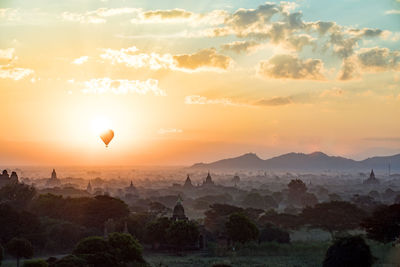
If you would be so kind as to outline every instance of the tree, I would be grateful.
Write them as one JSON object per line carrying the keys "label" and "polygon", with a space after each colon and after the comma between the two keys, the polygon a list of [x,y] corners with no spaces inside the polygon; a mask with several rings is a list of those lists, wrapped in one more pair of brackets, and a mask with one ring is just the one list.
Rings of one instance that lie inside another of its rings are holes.
{"label": "tree", "polygon": [[299,216],[294,215],[285,213],[278,213],[273,210],[271,210],[267,212],[258,220],[258,224],[261,225],[269,223],[273,223],[272,224],[285,229],[298,229],[301,225],[302,227],[303,223]]}
{"label": "tree", "polygon": [[126,220],[126,221],[128,228],[129,233],[131,234],[141,242],[145,242],[146,240],[146,231],[143,231],[143,228],[156,218],[155,217],[154,215],[146,212],[142,212],[138,213],[134,213],[130,215],[129,216]]}
{"label": "tree", "polygon": [[8,204],[2,203],[0,205],[0,230],[0,238],[3,243],[7,243],[9,241],[14,237],[18,236],[28,238],[38,233],[40,229],[40,224],[39,219],[35,215],[25,211],[18,211]]}
{"label": "tree", "polygon": [[318,200],[316,196],[314,194],[310,193],[306,193],[301,197],[300,201],[302,206],[305,207],[309,206],[311,207],[315,206],[318,202]]}
{"label": "tree", "polygon": [[53,251],[57,251],[69,249],[73,248],[77,242],[85,236],[87,230],[82,226],[80,226],[71,222],[62,221],[51,219],[46,221],[42,219],[42,224],[45,228],[47,233],[48,239],[48,245]]}
{"label": "tree", "polygon": [[371,253],[369,246],[365,243],[364,239],[359,236],[353,236],[341,238],[335,241],[333,245],[328,248],[325,258],[323,262],[323,267],[348,267],[359,266],[368,267],[372,266],[374,259]]}
{"label": "tree", "polygon": [[242,205],[246,207],[248,207],[262,209],[265,207],[264,199],[260,194],[256,193],[250,193],[248,194],[247,194],[242,202]]}
{"label": "tree", "polygon": [[316,207],[308,207],[304,209],[300,215],[304,223],[310,225],[311,227],[318,228],[325,230],[329,232],[333,235],[335,231],[344,231],[359,228],[361,221],[366,217],[366,213],[362,210],[353,204],[347,202],[333,201],[335,202],[321,203],[314,206]]}
{"label": "tree", "polygon": [[45,260],[41,259],[36,259],[32,260],[25,260],[23,264],[23,267],[48,267],[48,263]]}
{"label": "tree", "polygon": [[225,233],[225,224],[228,219],[228,217],[232,214],[236,212],[243,212],[242,208],[226,204],[212,204],[214,205],[210,205],[210,209],[205,212],[206,218],[205,216],[204,222],[205,228],[216,236],[220,235]]}
{"label": "tree", "polygon": [[73,252],[74,255],[85,260],[86,265],[90,265],[102,267],[113,266],[118,266],[117,260],[113,255],[109,253],[109,244],[104,238],[96,236],[85,238],[79,242]]}
{"label": "tree", "polygon": [[87,265],[85,260],[77,256],[73,255],[68,255],[60,259],[55,262],[54,266],[61,267],[86,267]]}
{"label": "tree", "polygon": [[81,240],[76,246],[73,252],[76,255],[85,254],[106,253],[108,250],[108,245],[107,241],[103,238],[98,236],[91,236],[93,237],[88,237]]}
{"label": "tree", "polygon": [[12,256],[16,258],[17,262],[17,267],[19,267],[19,264],[20,258],[31,258],[33,255],[33,247],[31,243],[27,240],[23,238],[13,238],[12,240],[7,243],[7,252]]}
{"label": "tree", "polygon": [[368,238],[384,243],[395,241],[399,237],[400,233],[400,204],[395,204],[388,206],[383,206],[375,210],[370,217],[366,218],[360,225],[366,230]]}
{"label": "tree", "polygon": [[94,200],[89,202],[84,212],[85,217],[84,220],[84,224],[89,227],[94,227],[101,228],[104,226],[104,222],[110,219],[119,219],[128,216],[129,212],[129,209],[126,203],[119,199],[114,198],[109,196],[102,195],[100,196],[95,196]]}
{"label": "tree", "polygon": [[4,257],[4,250],[2,246],[0,244],[0,267],[2,262],[2,261]]}
{"label": "tree", "polygon": [[129,234],[119,233],[113,233],[108,236],[108,241],[110,252],[114,257],[118,260],[119,264],[123,265],[126,263],[132,263],[134,262],[141,263],[145,262],[142,256],[142,248],[138,241]]}
{"label": "tree", "polygon": [[138,241],[128,234],[117,233],[113,233],[109,235],[107,240],[101,237],[96,237],[96,236],[85,238],[79,242],[73,252],[73,255],[86,261],[86,265],[102,267],[111,266],[122,267],[129,263],[143,263],[145,262],[142,256],[142,248]]}
{"label": "tree", "polygon": [[4,186],[0,189],[0,201],[7,202],[14,207],[16,207],[19,209],[27,207],[28,205],[36,194],[36,189],[32,186],[27,185],[19,183],[15,183],[17,184],[12,184]]}
{"label": "tree", "polygon": [[293,179],[295,180],[291,180],[288,185],[289,193],[292,194],[304,194],[307,190],[307,188],[305,184],[302,180],[298,179]]}
{"label": "tree", "polygon": [[197,224],[193,221],[188,221],[180,220],[172,223],[167,230],[167,237],[168,243],[174,247],[177,251],[181,251],[184,247],[192,247],[196,245],[196,243],[199,239],[199,232]]}
{"label": "tree", "polygon": [[165,217],[161,217],[152,222],[147,225],[146,230],[146,234],[147,242],[151,243],[153,247],[154,248],[158,247],[158,245],[167,243],[167,230],[170,226],[172,222],[169,218]]}
{"label": "tree", "polygon": [[166,206],[159,202],[151,202],[149,206],[149,212],[157,216],[164,216],[169,212],[172,210],[166,207]]}
{"label": "tree", "polygon": [[264,198],[264,207],[265,209],[278,208],[278,204],[276,200],[275,200],[273,196],[266,195],[262,198]]}
{"label": "tree", "polygon": [[259,232],[258,228],[257,227],[254,222],[250,221],[246,216],[241,213],[235,213],[231,215],[230,214],[229,219],[226,223],[226,230],[229,237],[232,241],[237,242],[245,243],[252,240],[256,240],[258,238]]}
{"label": "tree", "polygon": [[306,193],[307,189],[306,185],[305,184],[302,180],[298,179],[294,179],[293,181],[292,179],[288,185],[289,192],[288,197],[289,203],[296,205],[300,205],[302,196]]}
{"label": "tree", "polygon": [[281,229],[277,227],[272,224],[266,224],[262,229],[260,233],[259,240],[259,242],[269,242],[286,243],[290,243],[290,235],[288,232]]}

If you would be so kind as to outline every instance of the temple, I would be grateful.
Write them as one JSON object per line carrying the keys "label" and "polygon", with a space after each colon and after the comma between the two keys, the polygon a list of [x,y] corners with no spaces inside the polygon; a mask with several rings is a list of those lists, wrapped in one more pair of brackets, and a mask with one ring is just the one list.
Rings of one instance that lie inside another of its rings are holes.
{"label": "temple", "polygon": [[188,174],[187,177],[183,187],[185,188],[183,189],[192,189],[193,187],[193,185],[189,176]]}
{"label": "temple", "polygon": [[86,191],[89,193],[92,193],[93,189],[92,188],[91,183],[89,180]]}
{"label": "temple", "polygon": [[134,186],[132,181],[131,180],[130,184],[131,185],[125,188],[125,192],[129,194],[136,194],[137,192],[137,190],[135,186]]}
{"label": "temple", "polygon": [[210,173],[209,171],[205,181],[203,182],[203,186],[208,186],[215,185],[213,181],[212,180]]}
{"label": "temple", "polygon": [[18,176],[15,171],[12,172],[10,177],[7,170],[3,170],[2,174],[0,176],[0,188],[6,186],[6,185],[17,184],[18,182]]}
{"label": "temple", "polygon": [[51,178],[46,182],[46,186],[51,187],[55,187],[61,185],[61,181],[57,178],[57,175],[55,170],[54,168],[51,174]]}
{"label": "temple", "polygon": [[372,168],[370,175],[371,176],[362,183],[364,184],[379,184],[379,181],[375,176],[373,169]]}
{"label": "temple", "polygon": [[181,202],[182,202],[182,200],[180,196],[179,196],[175,206],[173,210],[173,215],[171,219],[174,221],[183,220],[187,221],[188,219],[185,214],[185,212]]}

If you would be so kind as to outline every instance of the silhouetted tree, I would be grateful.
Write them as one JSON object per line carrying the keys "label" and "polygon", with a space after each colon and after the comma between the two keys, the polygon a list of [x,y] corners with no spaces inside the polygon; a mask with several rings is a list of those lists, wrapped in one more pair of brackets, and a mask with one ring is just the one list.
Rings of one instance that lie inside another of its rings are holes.
{"label": "silhouetted tree", "polygon": [[245,243],[252,240],[257,240],[259,233],[258,229],[254,222],[250,221],[246,216],[241,213],[234,213],[229,216],[229,220],[226,223],[226,231],[228,236],[232,241],[237,242]]}
{"label": "silhouetted tree", "polygon": [[169,218],[165,217],[161,217],[152,222],[147,225],[146,230],[146,238],[147,242],[151,243],[153,248],[157,248],[159,244],[166,244],[167,242],[167,230],[170,226],[172,222]]}
{"label": "silhouetted tree", "polygon": [[263,209],[251,208],[246,208],[242,213],[246,216],[251,220],[253,221],[257,221],[259,219],[260,215],[264,213],[264,211]]}
{"label": "silhouetted tree", "polygon": [[259,241],[260,242],[269,242],[286,243],[290,243],[290,235],[288,232],[281,229],[271,224],[266,224],[262,229],[260,232]]}
{"label": "silhouetted tree", "polygon": [[306,193],[307,189],[306,185],[305,184],[302,180],[298,179],[294,179],[289,182],[288,187],[289,192],[288,197],[289,203],[297,205],[300,205],[302,196]]}
{"label": "silhouetted tree", "polygon": [[4,186],[0,189],[0,201],[5,202],[7,202],[14,207],[18,208],[19,209],[23,209],[27,207],[30,202],[36,194],[36,191],[34,187],[27,185],[19,183],[15,184],[12,184]]}
{"label": "silhouetted tree", "polygon": [[14,238],[8,242],[7,245],[7,252],[16,259],[17,263],[17,267],[19,267],[19,263],[21,258],[31,258],[33,255],[33,247],[31,243],[27,240],[23,238]]}
{"label": "silhouetted tree", "polygon": [[245,207],[250,207],[254,208],[263,209],[265,205],[264,200],[264,199],[260,194],[256,193],[250,193],[248,194],[247,194],[242,202],[242,205]]}
{"label": "silhouetted tree", "polygon": [[210,209],[205,212],[206,218],[205,216],[204,222],[205,228],[216,236],[220,235],[225,233],[225,223],[227,222],[228,218],[232,213],[239,212],[243,212],[242,208],[226,204],[212,204],[214,205],[210,205]]}
{"label": "silhouetted tree", "polygon": [[110,219],[114,219],[118,220],[119,219],[128,216],[129,212],[129,209],[126,203],[119,199],[114,198],[109,196],[101,195],[103,196],[96,196],[94,201],[89,202],[86,208],[84,213],[85,219],[85,225],[91,227],[91,226],[96,227],[103,228],[104,222]]}
{"label": "silhouetted tree", "polygon": [[274,198],[274,197],[267,195],[266,195],[262,198],[264,198],[264,208],[267,209],[277,208],[278,207],[278,203]]}
{"label": "silhouetted tree", "polygon": [[35,215],[25,211],[18,211],[9,205],[4,203],[0,203],[0,238],[3,243],[6,243],[14,237],[18,236],[28,238],[28,239],[40,231],[40,223],[38,219]]}
{"label": "silhouetted tree", "polygon": [[280,227],[286,229],[298,229],[301,225],[302,227],[303,223],[300,217],[296,215],[289,214],[283,213],[278,213],[273,210],[269,210],[271,211],[266,212],[263,216],[259,218],[258,223],[259,225],[263,225],[268,223],[272,223],[272,224]]}
{"label": "silhouetted tree", "polygon": [[380,204],[379,202],[375,201],[376,200],[372,197],[367,195],[354,195],[351,201],[355,204],[360,208],[368,212],[370,212],[377,208]]}
{"label": "silhouetted tree", "polygon": [[300,198],[300,202],[303,207],[307,207],[307,206],[311,207],[315,206],[318,202],[318,200],[316,196],[314,194],[310,193],[306,193]]}
{"label": "silhouetted tree", "polygon": [[383,243],[386,243],[394,241],[399,237],[400,233],[400,204],[395,204],[388,206],[383,206],[375,210],[370,217],[366,218],[361,224],[366,231],[369,238]]}
{"label": "silhouetted tree", "polygon": [[59,267],[86,267],[87,265],[86,261],[83,259],[75,255],[68,255],[58,260],[52,265],[50,266]]}
{"label": "silhouetted tree", "polygon": [[42,218],[42,225],[46,230],[48,242],[47,241],[46,249],[49,249],[53,251],[57,251],[69,249],[73,248],[77,242],[83,238],[88,235],[86,228],[70,222],[56,220],[52,219],[44,220]]}
{"label": "silhouetted tree", "polygon": [[323,262],[323,267],[352,267],[357,266],[368,267],[372,266],[373,262],[373,257],[370,251],[369,246],[365,243],[364,239],[359,236],[354,236],[352,237],[347,237],[341,238],[335,241],[333,245],[330,246],[326,253],[325,258]]}
{"label": "silhouetted tree", "polygon": [[305,184],[302,180],[298,179],[293,179],[295,180],[291,180],[288,185],[289,193],[294,194],[304,194],[307,190],[307,188]]}
{"label": "silhouetted tree", "polygon": [[278,205],[279,205],[280,201],[281,203],[282,201],[284,198],[284,197],[282,192],[274,192],[273,191],[272,196]]}
{"label": "silhouetted tree", "polygon": [[151,213],[157,216],[164,216],[169,212],[172,210],[166,207],[166,206],[161,203],[157,202],[151,202],[149,206],[150,213]]}
{"label": "silhouetted tree", "polygon": [[144,230],[146,226],[147,225],[155,219],[155,215],[145,212],[140,212],[142,213],[137,213],[131,214],[128,216],[126,220],[128,228],[129,233],[141,242],[146,242],[146,235],[145,237],[146,231],[144,231]]}
{"label": "silhouetted tree", "polygon": [[186,247],[192,247],[196,245],[196,243],[199,239],[199,232],[197,224],[193,221],[176,221],[171,224],[167,230],[167,237],[168,243],[174,247],[175,249],[179,251]]}
{"label": "silhouetted tree", "polygon": [[333,236],[334,231],[344,231],[359,228],[361,221],[366,217],[366,213],[355,205],[348,202],[342,202],[337,201],[333,202],[323,203],[318,204],[314,207],[308,207],[304,209],[300,215],[304,223],[309,225],[315,228],[320,228],[330,232]]}
{"label": "silhouetted tree", "polygon": [[25,260],[23,264],[23,267],[48,267],[48,263],[45,260],[41,259],[35,259],[31,260]]}
{"label": "silhouetted tree", "polygon": [[117,260],[121,266],[127,263],[132,263],[134,262],[141,263],[145,262],[142,256],[142,248],[138,241],[129,234],[117,233],[113,233],[108,235],[108,241],[110,252]]}
{"label": "silhouetted tree", "polygon": [[2,262],[2,261],[4,257],[4,249],[0,244],[0,267]]}
{"label": "silhouetted tree", "polygon": [[342,199],[338,194],[334,193],[327,195],[329,196],[329,200],[330,202],[335,201],[342,201]]}

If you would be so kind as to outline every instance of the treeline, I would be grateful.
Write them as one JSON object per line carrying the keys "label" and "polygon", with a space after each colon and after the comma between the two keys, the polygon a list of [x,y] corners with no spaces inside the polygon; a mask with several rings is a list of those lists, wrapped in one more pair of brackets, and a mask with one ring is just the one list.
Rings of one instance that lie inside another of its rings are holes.
{"label": "treeline", "polygon": [[[35,253],[72,253],[68,258],[76,260],[90,261],[90,257],[80,256],[74,252],[79,241],[92,236],[104,236],[104,227],[111,218],[113,232],[128,232],[133,238],[130,242],[121,237],[123,241],[146,245],[154,249],[172,249],[177,251],[199,247],[205,242],[224,243],[228,248],[238,243],[257,242],[269,242],[290,243],[290,231],[302,228],[316,228],[326,230],[334,236],[338,233],[343,233],[350,230],[361,229],[365,230],[368,238],[385,243],[396,241],[400,233],[400,204],[381,205],[373,210],[364,209],[352,203],[341,201],[335,201],[320,203],[304,208],[296,215],[255,208],[243,208],[225,204],[212,204],[205,213],[204,221],[174,221],[165,216],[166,207],[159,203],[153,203],[148,211],[131,212],[127,204],[121,200],[108,196],[98,196],[91,198],[66,198],[49,194],[45,195],[38,195],[33,187],[21,184],[0,188],[0,242],[9,255],[13,255],[10,243],[16,238],[24,239],[32,245]],[[302,184],[295,182],[292,188],[292,202],[301,201],[299,196],[304,197],[305,191]],[[109,243],[106,247],[112,251],[112,247]]]}

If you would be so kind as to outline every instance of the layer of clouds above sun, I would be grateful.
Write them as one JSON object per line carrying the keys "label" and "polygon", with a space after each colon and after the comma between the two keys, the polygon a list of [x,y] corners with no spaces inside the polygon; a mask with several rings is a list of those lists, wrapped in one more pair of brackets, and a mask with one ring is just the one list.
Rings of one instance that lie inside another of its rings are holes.
{"label": "layer of clouds above sun", "polygon": [[[24,110],[23,104],[32,103],[25,98],[36,96],[38,103],[50,98],[60,110],[65,100],[72,105],[86,105],[100,109],[110,103],[109,109],[124,115],[150,117],[151,133],[157,138],[164,140],[171,138],[202,138],[200,133],[208,133],[207,138],[225,140],[222,134],[235,132],[236,141],[241,142],[247,128],[249,136],[258,131],[276,136],[288,132],[296,132],[289,123],[285,127],[269,121],[281,121],[298,116],[308,123],[306,110],[315,108],[314,128],[320,130],[316,125],[330,121],[334,124],[339,120],[333,114],[351,109],[357,104],[357,116],[370,110],[368,106],[375,104],[385,108],[379,109],[380,116],[386,117],[400,104],[400,1],[393,1],[389,4],[376,3],[375,21],[366,20],[357,14],[340,13],[339,4],[328,3],[324,12],[313,7],[315,0],[274,2],[240,1],[226,5],[225,1],[216,1],[195,5],[189,1],[176,6],[162,1],[152,1],[142,5],[129,0],[103,1],[89,0],[90,4],[77,6],[68,1],[60,6],[49,4],[49,0],[39,0],[35,7],[30,3],[11,5],[13,1],[0,5],[0,25],[3,33],[0,37],[0,86],[4,89],[0,96],[8,101],[18,102],[18,110]],[[221,135],[209,133],[208,120]],[[356,9],[355,4],[340,0],[341,5]],[[386,131],[388,136],[396,135],[388,122]],[[330,135],[321,129],[320,138]],[[80,114],[91,113],[84,107]],[[367,136],[362,140],[379,140]],[[157,125],[157,120],[168,121]],[[355,117],[360,124],[363,118]]]}

